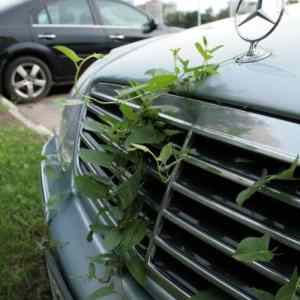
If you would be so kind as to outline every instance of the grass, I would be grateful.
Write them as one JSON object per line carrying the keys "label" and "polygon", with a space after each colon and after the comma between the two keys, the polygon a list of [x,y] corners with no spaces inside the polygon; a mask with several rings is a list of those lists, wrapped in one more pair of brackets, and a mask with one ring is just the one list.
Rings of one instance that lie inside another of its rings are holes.
{"label": "grass", "polygon": [[[0,113],[8,112],[7,111],[8,109],[3,105],[0,103]],[[0,96],[1,98],[1,94]]]}
{"label": "grass", "polygon": [[19,125],[6,113],[0,111],[0,300],[50,300],[49,286],[44,261],[42,245],[47,239],[47,231],[44,221],[42,211],[42,205],[40,189],[39,168],[41,156],[40,154],[42,145],[44,141],[38,136]]}

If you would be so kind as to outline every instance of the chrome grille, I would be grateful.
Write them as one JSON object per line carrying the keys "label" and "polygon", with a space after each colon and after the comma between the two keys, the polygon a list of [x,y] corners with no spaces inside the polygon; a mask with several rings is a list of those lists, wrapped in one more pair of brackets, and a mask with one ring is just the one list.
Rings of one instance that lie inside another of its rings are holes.
{"label": "chrome grille", "polygon": [[[141,213],[148,218],[154,233],[145,239],[137,249],[142,259],[146,260],[151,276],[173,294],[176,288],[176,299],[185,299],[199,291],[211,290],[216,299],[255,299],[252,288],[263,289],[273,293],[289,279],[295,266],[300,267],[298,260],[300,248],[300,220],[299,216],[300,198],[300,186],[296,182],[282,183],[273,183],[257,194],[241,208],[234,202],[238,193],[259,179],[265,167],[272,174],[288,168],[295,152],[293,148],[289,153],[266,147],[249,147],[250,142],[237,143],[237,139],[230,140],[228,136],[218,136],[217,132],[198,126],[201,121],[184,113],[185,120],[160,116],[169,123],[185,133],[173,143],[180,147],[184,146],[193,149],[193,154],[178,166],[173,178],[168,185],[159,182],[150,166],[140,195],[144,200],[144,206]],[[250,236],[260,236],[267,231],[272,237],[272,248],[278,248],[277,252],[286,254],[277,257],[270,263],[261,263],[243,264],[231,258],[239,241]],[[116,106],[94,104],[87,106],[86,117],[99,121],[99,115],[107,114],[120,120],[121,115]],[[96,149],[107,142],[106,137],[82,130],[81,135],[81,147]],[[115,95],[114,90],[119,86],[107,84],[101,84],[92,91],[92,96],[102,101],[111,101]],[[113,170],[108,170],[87,164],[79,160],[78,167],[81,172],[91,172],[107,176],[117,184],[121,179],[116,176]],[[279,120],[279,124],[300,132],[300,125]],[[176,96],[169,95],[162,102],[172,101]],[[268,125],[277,120],[266,117]],[[239,115],[243,111],[236,110]],[[282,153],[275,157],[278,152]]]}

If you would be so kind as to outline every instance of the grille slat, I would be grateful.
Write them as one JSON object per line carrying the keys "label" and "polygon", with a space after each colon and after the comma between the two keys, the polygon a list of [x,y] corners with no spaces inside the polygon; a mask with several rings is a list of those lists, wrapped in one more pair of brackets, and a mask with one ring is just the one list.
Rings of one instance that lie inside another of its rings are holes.
{"label": "grille slat", "polygon": [[[199,167],[203,166],[220,167],[220,171],[231,171],[230,173],[240,177],[241,181],[256,182],[266,170],[270,174],[276,174],[290,167],[290,164],[279,160],[270,158],[241,148],[214,140],[204,136],[196,135],[193,146],[194,154],[191,158],[191,163],[199,164]],[[266,190],[274,197],[280,200],[289,201],[289,205],[295,205],[296,207],[300,207],[300,196],[299,183],[291,181],[287,181],[283,183],[279,182],[272,182]],[[300,167],[296,172],[296,176],[300,178]],[[288,198],[288,200],[280,199],[277,194],[282,195],[282,198]]]}
{"label": "grille slat", "polygon": [[174,183],[173,187],[176,191],[185,195],[205,206],[233,219],[234,220],[252,228],[262,233],[268,233],[274,238],[283,243],[296,249],[296,250],[300,250],[300,241],[290,236],[286,235],[279,231],[275,229],[265,225],[258,221],[240,213],[220,203],[211,200],[206,197],[199,194],[193,191],[178,183]]}
{"label": "grille slat", "polygon": [[94,104],[90,103],[89,102],[88,107],[89,112],[95,115],[102,116],[108,115],[116,120],[121,121],[121,113],[117,106],[115,105],[107,105],[107,107],[103,107],[97,106]]}
{"label": "grille slat", "polygon": [[[274,294],[282,284],[287,282],[295,266],[300,267],[297,259],[300,249],[300,220],[297,216],[300,205],[300,190],[297,183],[275,182],[256,194],[241,208],[234,201],[239,192],[256,182],[265,167],[272,175],[288,168],[296,148],[294,143],[289,143],[287,147],[283,146],[282,139],[272,132],[265,144],[255,130],[250,134],[246,134],[247,125],[241,135],[232,133],[232,124],[225,119],[220,119],[220,124],[214,125],[210,116],[214,113],[218,118],[222,111],[228,118],[238,119],[238,126],[244,127],[243,111],[215,105],[194,102],[195,109],[184,105],[184,101],[192,101],[172,95],[164,95],[158,100],[159,104],[171,103],[186,111],[179,113],[175,116],[160,115],[161,119],[169,124],[170,128],[183,130],[182,137],[171,140],[179,150],[185,142],[190,141],[188,147],[193,150],[187,159],[181,163],[174,180],[168,185],[160,183],[150,163],[145,179],[145,183],[139,194],[145,200],[141,214],[150,221],[152,233],[137,248],[139,255],[147,264],[150,276],[177,299],[188,299],[191,295],[211,289],[217,291],[216,300],[225,300],[240,299],[255,300],[252,288],[264,289]],[[259,263],[243,264],[231,258],[238,244],[242,239],[251,236],[259,236],[267,232],[272,236],[271,245],[273,249],[278,247],[278,253],[286,254],[275,258],[271,263]],[[101,117],[107,116],[121,122],[121,113],[117,105],[103,105],[100,101],[115,102],[116,90],[121,86],[102,83],[93,88],[91,95],[99,100],[87,105],[86,117],[102,123]],[[81,133],[81,145],[89,149],[100,150],[103,144],[113,144],[106,136],[83,129]],[[258,124],[271,127],[276,125],[300,132],[300,127],[293,123],[269,118],[265,121],[263,117],[255,114],[244,115],[251,125]],[[100,174],[104,172],[113,180],[113,173],[96,166],[79,161],[85,171]],[[192,130],[192,139],[188,138],[188,130]],[[131,103],[133,109],[139,109],[138,105]],[[199,116],[200,111],[204,112],[201,120]]]}
{"label": "grille slat", "polygon": [[[298,210],[288,204],[284,201],[280,201],[269,196],[259,192],[254,195],[241,207],[236,202],[236,196],[246,188],[222,176],[215,176],[215,174],[209,171],[184,163],[182,170],[182,174],[178,182],[187,188],[216,202],[222,204],[255,220],[298,239],[299,241],[299,231],[300,221],[298,217]],[[285,217],[289,214],[289,218]]]}
{"label": "grille slat", "polygon": [[233,286],[233,281],[229,282],[220,274],[219,274],[212,268],[208,265],[204,266],[196,262],[192,259],[185,255],[183,255],[165,242],[161,239],[157,237],[155,240],[156,244],[176,259],[198,274],[214,284],[219,287],[226,292],[230,293],[234,297],[237,299],[250,300],[256,299],[248,293],[248,295],[241,290],[237,287]]}
{"label": "grille slat", "polygon": [[[217,249],[231,258],[234,254],[236,249],[237,243],[233,246],[232,240],[231,243],[227,243],[220,238],[215,237],[219,234],[216,232],[209,232],[206,230],[202,230],[198,227],[192,225],[178,217],[171,212],[166,210],[164,213],[166,219],[167,219],[175,225],[179,226],[181,229],[185,230],[199,239]],[[277,270],[273,269],[267,265],[264,265],[255,261],[254,263],[249,264],[250,267],[273,280],[277,281],[279,283],[283,284],[287,282],[288,278],[284,276]]]}
{"label": "grille slat", "polygon": [[[199,168],[203,169],[216,175],[221,176],[242,185],[242,186],[247,187],[252,186],[256,181],[260,179],[257,175],[254,179],[247,177],[244,172],[241,176],[242,172],[238,173],[235,173],[229,170],[224,167],[220,167],[215,164],[199,159],[192,157],[188,157],[187,162]],[[294,206],[300,209],[300,198],[290,194],[278,189],[268,186],[259,192],[261,192],[273,198],[286,203]],[[289,167],[287,165],[286,169]]]}

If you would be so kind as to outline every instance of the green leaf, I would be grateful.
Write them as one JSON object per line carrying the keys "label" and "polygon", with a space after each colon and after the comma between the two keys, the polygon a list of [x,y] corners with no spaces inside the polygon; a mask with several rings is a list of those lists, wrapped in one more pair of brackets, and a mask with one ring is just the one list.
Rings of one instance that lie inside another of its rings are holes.
{"label": "green leaf", "polygon": [[102,121],[103,121],[109,125],[113,127],[117,127],[121,125],[122,122],[114,117],[109,115],[101,115],[100,117]]}
{"label": "green leaf", "polygon": [[95,53],[91,55],[90,54],[89,58],[94,58],[98,60],[103,58],[106,56],[103,54],[99,53]]}
{"label": "green leaf", "polygon": [[90,198],[95,199],[101,198],[102,199],[108,196],[109,188],[105,184],[98,182],[97,181],[93,176],[78,176],[74,179],[80,192],[85,195],[85,196]]}
{"label": "green leaf", "polygon": [[295,178],[295,172],[298,166],[299,162],[299,154],[297,157],[290,167],[286,170],[276,175],[271,175],[269,181],[276,180],[300,180],[300,178]]}
{"label": "green leaf", "polygon": [[174,55],[172,56],[177,56],[181,50],[181,48],[172,48],[174,49],[170,49],[171,53]]}
{"label": "green leaf", "polygon": [[104,297],[112,294],[115,293],[114,288],[111,286],[106,286],[108,287],[103,287],[98,289],[92,293],[92,294],[88,296],[87,300],[96,300],[100,299]]}
{"label": "green leaf", "polygon": [[[97,175],[98,176],[94,176],[94,179],[98,182],[102,184],[108,186],[106,187],[111,187],[112,185],[111,179],[109,177]],[[102,207],[102,211],[104,210]]]}
{"label": "green leaf", "polygon": [[169,159],[170,159],[173,154],[173,145],[170,143],[168,144],[162,148],[162,149],[158,158],[158,160],[162,162],[163,163],[167,163]]}
{"label": "green leaf", "polygon": [[267,176],[263,176],[263,177],[251,186],[246,189],[239,194],[236,201],[239,204],[237,205],[243,206],[247,200],[251,198],[255,193],[263,188],[265,188],[264,187],[268,181],[268,180]]}
{"label": "green leaf", "polygon": [[107,225],[99,223],[98,221],[97,223],[90,225],[90,228],[93,232],[97,232],[102,233],[107,232],[115,228],[112,226]]}
{"label": "green leaf", "polygon": [[115,254],[109,253],[103,253],[105,254],[100,254],[96,256],[90,258],[92,262],[96,263],[97,264],[103,264],[113,259],[114,255]]}
{"label": "green leaf", "polygon": [[121,183],[118,187],[115,193],[120,199],[121,201],[121,206],[123,210],[128,208],[133,202],[136,198],[137,197],[141,181],[141,171],[137,170],[134,175],[133,175],[128,179]]}
{"label": "green leaf", "polygon": [[125,88],[121,90],[117,91],[118,93],[119,98],[126,98],[130,96],[136,95],[139,92],[144,91],[147,86],[147,84],[136,84],[138,85],[129,88]]}
{"label": "green leaf", "polygon": [[108,251],[114,250],[117,246],[118,247],[122,240],[122,233],[116,228],[114,228],[105,235],[104,243]]}
{"label": "green leaf", "polygon": [[115,157],[113,154],[105,152],[93,150],[81,149],[80,154],[81,160],[82,158],[85,162],[90,163],[96,164],[102,166],[102,167],[111,168]]}
{"label": "green leaf", "polygon": [[208,44],[208,42],[206,36],[203,36],[203,43],[206,48]]}
{"label": "green leaf", "polygon": [[214,47],[214,48],[209,50],[210,53],[213,53],[224,47],[223,45],[221,45]]}
{"label": "green leaf", "polygon": [[144,73],[146,74],[144,75],[155,76],[169,74],[171,74],[171,72],[167,70],[160,68],[155,68],[157,69],[153,68],[155,69],[150,69]]}
{"label": "green leaf", "polygon": [[268,292],[261,290],[253,288],[252,287],[251,291],[255,296],[258,300],[274,300],[275,298],[276,297],[272,294]]}
{"label": "green leaf", "polygon": [[299,281],[300,281],[297,269],[295,269],[291,278],[289,282],[282,287],[280,289],[277,293],[275,297],[275,300],[298,300],[299,298],[300,297],[296,296],[296,292],[299,286]]}
{"label": "green leaf", "polygon": [[146,270],[145,265],[135,253],[134,251],[130,251],[125,254],[125,262],[128,269],[131,274],[140,285],[145,286],[146,280]]}
{"label": "green leaf", "polygon": [[205,75],[206,78],[210,76],[218,74],[218,70],[217,66],[213,65],[215,66],[207,66],[203,69],[202,74],[206,74]]}
{"label": "green leaf", "polygon": [[131,144],[142,144],[140,145],[147,144],[160,144],[165,139],[165,135],[153,127],[154,126],[150,124],[148,125],[143,127],[139,127],[135,129],[133,129],[131,133],[127,139],[125,143],[127,147]]}
{"label": "green leaf", "polygon": [[276,175],[269,176],[265,175],[253,185],[240,193],[237,198],[237,203],[241,206],[243,206],[246,201],[258,191],[262,190],[269,182],[276,180],[300,180],[300,178],[295,178],[295,172],[299,163],[299,156],[297,156],[297,157],[290,167],[290,168]]}
{"label": "green leaf", "polygon": [[145,88],[145,90],[152,93],[159,92],[160,92],[171,87],[177,80],[178,79],[176,75],[172,74],[161,74],[153,77],[147,84]]}
{"label": "green leaf", "polygon": [[172,136],[182,133],[182,131],[170,129],[165,129],[164,132],[166,135],[171,136]]}
{"label": "green leaf", "polygon": [[131,249],[135,247],[137,245],[144,239],[147,234],[147,224],[142,220],[137,219],[139,220],[134,220],[124,232],[124,237],[122,243],[122,247],[124,247],[124,249]]}
{"label": "green leaf", "polygon": [[146,153],[150,154],[156,161],[157,159],[157,157],[155,155],[147,146],[135,144],[131,144],[131,146],[128,151],[136,151],[138,150],[143,152]]}
{"label": "green leaf", "polygon": [[189,68],[190,61],[189,60],[185,60],[179,57],[178,58],[179,62],[181,63],[183,67],[183,71],[186,72],[188,72]]}
{"label": "green leaf", "polygon": [[57,45],[59,46],[56,46],[53,48],[61,52],[62,53],[72,61],[76,64],[77,64],[82,61],[82,58],[81,58],[71,49],[61,45]]}
{"label": "green leaf", "polygon": [[91,229],[88,233],[87,237],[86,238],[88,242],[92,242],[93,240],[93,235],[94,233]]}
{"label": "green leaf", "polygon": [[196,48],[202,57],[203,57],[204,61],[207,61],[211,59],[212,58],[212,54],[211,56],[208,51],[204,49],[205,48],[201,45],[202,44],[198,42],[195,44]]}
{"label": "green leaf", "polygon": [[91,279],[95,279],[96,277],[96,265],[92,262],[90,262],[89,265],[88,277],[91,281]]}
{"label": "green leaf", "polygon": [[266,262],[270,262],[273,258],[274,256],[273,252],[269,249],[270,241],[270,237],[267,233],[263,237],[259,238],[247,238],[240,242],[234,255],[233,256],[236,260],[247,263],[251,263],[254,261]]}
{"label": "green leaf", "polygon": [[108,129],[109,131],[110,127],[99,122],[95,121],[91,119],[88,119],[84,121],[83,125],[84,129],[94,132],[99,133],[105,133]]}
{"label": "green leaf", "polygon": [[137,121],[139,116],[137,112],[132,108],[129,106],[125,104],[121,104],[123,105],[120,105],[120,110],[122,111],[123,115],[123,117],[127,119],[129,121],[133,122]]}
{"label": "green leaf", "polygon": [[124,213],[121,208],[112,206],[111,208],[110,206],[110,211],[114,218],[118,220],[121,220],[123,218],[124,214]]}
{"label": "green leaf", "polygon": [[101,144],[101,147],[105,152],[117,154],[120,155],[118,154],[122,154],[122,153],[119,149],[114,146],[110,144]]}

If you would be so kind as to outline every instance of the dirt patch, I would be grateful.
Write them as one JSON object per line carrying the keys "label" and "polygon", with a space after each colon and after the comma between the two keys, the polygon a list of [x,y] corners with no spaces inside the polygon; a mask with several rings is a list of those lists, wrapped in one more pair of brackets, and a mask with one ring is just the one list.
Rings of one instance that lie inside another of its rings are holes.
{"label": "dirt patch", "polygon": [[7,112],[1,111],[0,112],[0,129],[2,126],[6,126],[9,125],[13,123],[16,123],[16,121],[12,115]]}

